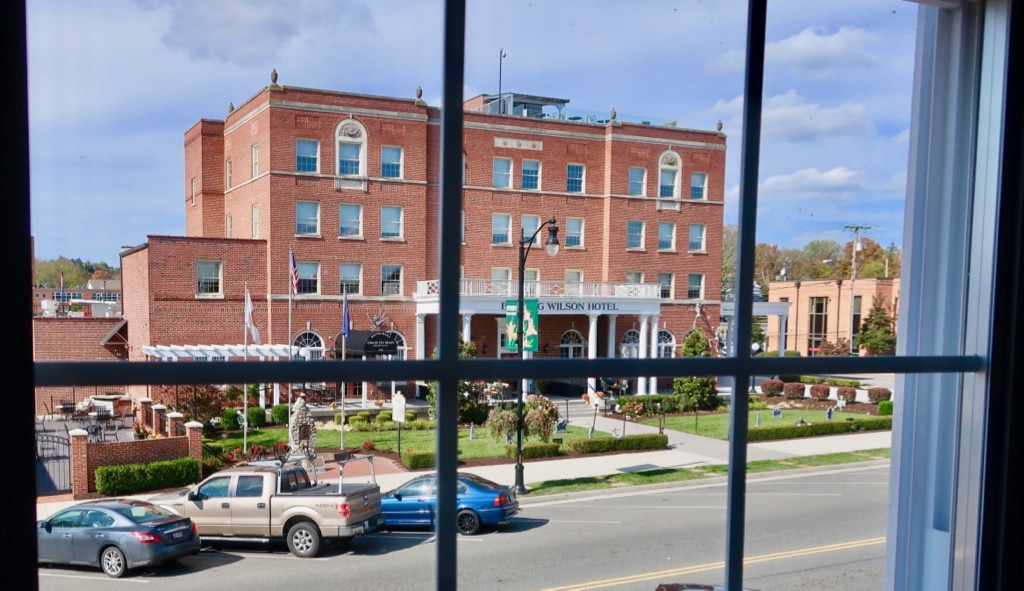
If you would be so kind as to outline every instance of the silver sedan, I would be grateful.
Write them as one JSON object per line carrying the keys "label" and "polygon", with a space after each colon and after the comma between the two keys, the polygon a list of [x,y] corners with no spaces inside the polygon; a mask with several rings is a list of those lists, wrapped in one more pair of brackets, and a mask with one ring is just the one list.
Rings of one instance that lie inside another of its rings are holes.
{"label": "silver sedan", "polygon": [[131,499],[104,499],[74,505],[37,524],[38,563],[43,564],[57,564],[99,566],[105,574],[115,578],[123,576],[128,569],[173,562],[182,557],[197,553],[200,548],[200,539],[196,527],[189,518],[177,515],[146,501]]}

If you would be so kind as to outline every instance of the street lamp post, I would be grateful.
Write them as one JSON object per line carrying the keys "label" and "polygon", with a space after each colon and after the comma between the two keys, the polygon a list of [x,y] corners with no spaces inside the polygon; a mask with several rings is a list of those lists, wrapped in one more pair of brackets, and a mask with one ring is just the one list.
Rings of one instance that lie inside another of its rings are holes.
{"label": "street lamp post", "polygon": [[498,95],[499,105],[499,114],[504,114],[504,103],[502,95],[502,68],[503,60],[507,55],[504,49],[501,47],[499,58],[499,91]]}
{"label": "street lamp post", "polygon": [[854,240],[851,247],[852,263],[850,290],[850,355],[856,356],[859,352],[859,348],[855,346],[855,328],[854,324],[855,316],[855,295],[854,291],[857,274],[857,251],[860,244],[859,237],[861,231],[871,229],[871,226],[861,225],[847,225],[843,228],[854,233]]}
{"label": "street lamp post", "polygon": [[[521,230],[520,235],[518,277],[517,325],[516,340],[517,357],[522,359],[524,355],[524,336],[523,332],[525,300],[525,266],[527,258],[534,241],[542,229],[547,225],[549,234],[545,247],[549,256],[556,256],[559,250],[557,219],[553,217],[538,227],[528,239],[524,237]],[[515,470],[515,488],[517,493],[527,493],[524,481],[523,450],[523,405],[525,393],[525,379],[521,381],[517,405],[517,456]]]}

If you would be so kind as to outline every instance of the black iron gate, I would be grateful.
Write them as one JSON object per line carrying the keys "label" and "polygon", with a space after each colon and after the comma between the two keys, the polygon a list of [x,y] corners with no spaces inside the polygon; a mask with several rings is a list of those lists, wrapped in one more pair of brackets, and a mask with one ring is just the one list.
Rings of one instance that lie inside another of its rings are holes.
{"label": "black iron gate", "polygon": [[36,485],[37,495],[50,495],[71,492],[70,440],[57,434],[36,434]]}

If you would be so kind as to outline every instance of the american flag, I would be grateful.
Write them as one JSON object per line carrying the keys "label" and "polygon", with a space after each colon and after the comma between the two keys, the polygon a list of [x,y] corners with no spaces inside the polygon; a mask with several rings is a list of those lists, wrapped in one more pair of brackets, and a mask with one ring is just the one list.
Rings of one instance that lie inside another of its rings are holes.
{"label": "american flag", "polygon": [[298,294],[299,275],[296,260],[293,251],[290,250],[290,265],[291,287],[291,292],[293,296],[297,296]]}

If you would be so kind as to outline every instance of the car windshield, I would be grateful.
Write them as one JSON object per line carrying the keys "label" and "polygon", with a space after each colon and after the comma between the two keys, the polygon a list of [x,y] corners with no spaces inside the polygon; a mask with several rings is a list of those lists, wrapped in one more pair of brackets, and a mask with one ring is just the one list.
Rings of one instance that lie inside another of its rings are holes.
{"label": "car windshield", "polygon": [[135,504],[131,505],[125,505],[114,510],[118,513],[126,517],[136,523],[144,523],[156,521],[172,516],[172,513],[156,505],[144,504]]}

